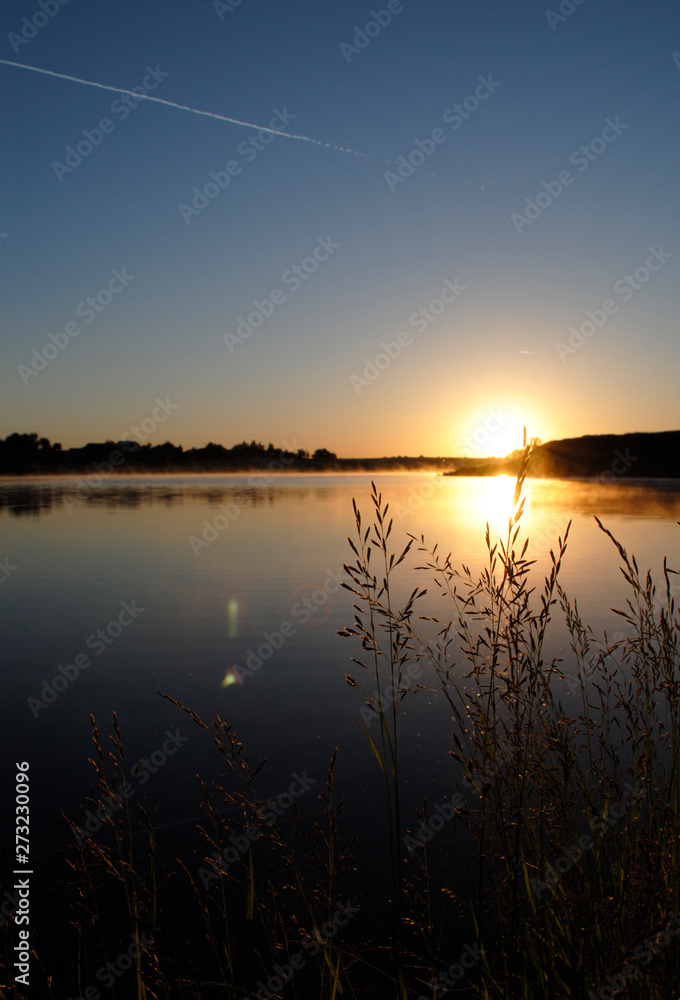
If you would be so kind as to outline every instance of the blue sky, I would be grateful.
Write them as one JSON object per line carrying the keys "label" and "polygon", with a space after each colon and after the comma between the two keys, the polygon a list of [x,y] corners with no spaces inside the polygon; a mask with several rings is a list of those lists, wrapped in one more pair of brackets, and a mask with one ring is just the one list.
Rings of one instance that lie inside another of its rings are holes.
{"label": "blue sky", "polygon": [[287,130],[327,145],[278,136],[265,145],[253,129],[147,101],[122,103],[118,94],[0,64],[3,153],[0,265],[3,293],[0,434],[34,430],[68,447],[119,436],[151,414],[159,397],[178,407],[149,438],[191,446],[248,439],[332,450],[341,455],[503,453],[520,444],[521,426],[544,439],[590,433],[677,428],[678,335],[680,16],[675,4],[585,0],[580,5],[527,2],[518,9],[497,2],[283,3],[244,0],[232,9],[206,1],[147,3],[37,0],[2,8],[0,58],[128,90],[153,83],[152,97],[266,127],[281,112]]}

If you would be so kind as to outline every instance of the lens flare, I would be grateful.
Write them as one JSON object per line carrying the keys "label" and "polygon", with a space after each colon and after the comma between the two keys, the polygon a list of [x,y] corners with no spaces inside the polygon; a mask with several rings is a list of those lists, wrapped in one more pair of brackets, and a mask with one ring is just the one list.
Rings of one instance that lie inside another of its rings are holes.
{"label": "lens flare", "polygon": [[221,686],[226,688],[235,684],[242,685],[243,681],[236,669],[232,668],[228,668],[222,681]]}
{"label": "lens flare", "polygon": [[240,614],[240,604],[238,599],[233,598],[229,600],[227,609],[228,619],[228,638],[234,638],[238,636],[238,629]]}

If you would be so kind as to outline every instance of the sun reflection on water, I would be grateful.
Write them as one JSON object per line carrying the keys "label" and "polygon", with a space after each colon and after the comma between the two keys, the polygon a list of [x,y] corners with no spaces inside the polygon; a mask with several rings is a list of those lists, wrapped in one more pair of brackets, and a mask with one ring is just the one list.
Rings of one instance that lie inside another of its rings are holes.
{"label": "sun reflection on water", "polygon": [[[470,497],[470,504],[467,512],[468,522],[472,529],[473,523],[476,530],[482,529],[488,521],[490,535],[493,540],[507,537],[508,522],[515,512],[513,503],[516,481],[515,477],[505,475],[476,479],[474,492]],[[451,497],[455,504],[459,502],[457,498]]]}

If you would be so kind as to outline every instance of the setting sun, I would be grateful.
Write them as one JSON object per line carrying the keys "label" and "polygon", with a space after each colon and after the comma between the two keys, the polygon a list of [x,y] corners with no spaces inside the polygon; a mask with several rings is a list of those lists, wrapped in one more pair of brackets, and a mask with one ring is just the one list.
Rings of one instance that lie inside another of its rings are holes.
{"label": "setting sun", "polygon": [[532,413],[524,409],[520,413],[515,406],[499,405],[489,405],[474,414],[468,422],[463,436],[454,446],[454,453],[463,457],[504,457],[522,447],[524,428],[527,427],[527,440],[533,437],[541,437],[538,431],[539,423]]}

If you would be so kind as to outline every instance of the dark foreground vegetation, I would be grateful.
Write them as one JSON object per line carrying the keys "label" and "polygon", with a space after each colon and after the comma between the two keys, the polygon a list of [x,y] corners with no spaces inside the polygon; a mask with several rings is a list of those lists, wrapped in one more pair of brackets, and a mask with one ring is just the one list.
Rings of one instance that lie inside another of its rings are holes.
{"label": "dark foreground vegetation", "polygon": [[[366,765],[380,775],[385,790],[365,824],[382,830],[390,899],[371,900],[375,869],[359,870],[366,890],[359,895],[346,889],[353,866],[362,864],[360,846],[344,846],[362,830],[345,829],[341,795],[335,780],[335,752],[331,751],[326,784],[287,821],[272,815],[257,789],[261,775],[227,720],[206,721],[174,702],[213,743],[223,777],[202,783],[202,869],[160,857],[154,819],[121,793],[125,772],[123,739],[116,723],[108,740],[94,727],[95,786],[83,812],[100,810],[103,832],[89,834],[83,817],[68,817],[73,836],[70,879],[34,917],[32,997],[211,998],[415,998],[468,997],[477,1000],[677,1000],[680,981],[680,622],[674,596],[677,574],[666,565],[657,586],[607,530],[630,592],[613,634],[594,635],[559,582],[570,528],[557,541],[547,578],[535,580],[522,531],[522,490],[530,448],[522,456],[507,536],[497,543],[487,534],[488,564],[478,579],[420,536],[394,549],[389,504],[373,487],[368,521],[357,506],[346,585],[355,597],[355,620],[343,630],[353,653],[350,675],[366,743]],[[417,685],[436,687],[449,706],[452,779],[447,797],[406,816],[402,807],[404,746],[400,721]],[[400,567],[415,557],[437,596],[437,616],[424,587],[400,598]],[[10,919],[5,925],[2,985],[7,998],[25,995],[12,985],[12,953],[18,931]],[[546,659],[546,638],[552,628],[565,628],[571,652],[561,661]],[[119,969],[124,956],[126,972],[109,976],[114,993],[102,984],[109,963]]]}

